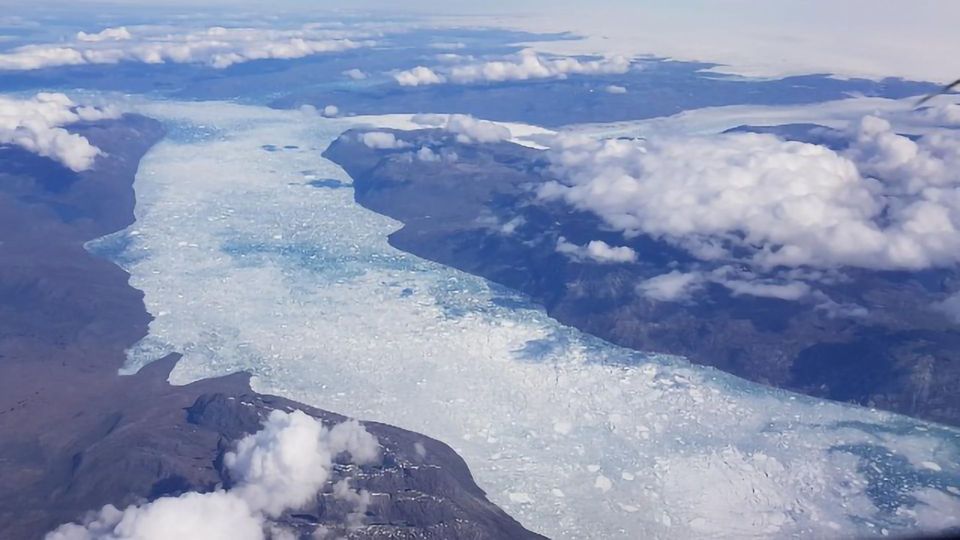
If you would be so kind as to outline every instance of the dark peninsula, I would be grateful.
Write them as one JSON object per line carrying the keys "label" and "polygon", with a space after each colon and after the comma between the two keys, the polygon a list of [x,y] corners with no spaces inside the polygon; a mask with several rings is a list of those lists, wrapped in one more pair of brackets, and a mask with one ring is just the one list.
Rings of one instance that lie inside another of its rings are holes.
{"label": "dark peninsula", "polygon": [[[390,243],[399,249],[480,276],[522,292],[563,323],[632,349],[681,355],[696,363],[712,366],[753,381],[829,399],[871,406],[957,426],[960,422],[960,334],[955,323],[929,306],[947,296],[948,285],[959,277],[954,269],[911,273],[845,269],[848,281],[823,286],[826,293],[837,302],[865,306],[866,316],[849,317],[830,313],[809,302],[733,294],[716,283],[707,285],[694,302],[654,302],[635,293],[636,284],[693,260],[686,252],[646,235],[628,239],[604,226],[594,214],[574,210],[564,203],[539,201],[534,190],[551,177],[545,152],[511,143],[463,144],[442,130],[393,131],[401,149],[375,150],[361,143],[355,130],[344,133],[323,154],[343,167],[354,180],[356,200],[366,208],[401,221],[405,226],[390,237]],[[581,246],[593,240],[632,247],[639,255],[638,261],[610,265],[566,256],[556,250],[559,237]],[[419,160],[411,152],[423,146],[456,154],[457,160]],[[809,138],[825,136],[796,125],[792,130]],[[512,222],[508,235],[501,226]]]}

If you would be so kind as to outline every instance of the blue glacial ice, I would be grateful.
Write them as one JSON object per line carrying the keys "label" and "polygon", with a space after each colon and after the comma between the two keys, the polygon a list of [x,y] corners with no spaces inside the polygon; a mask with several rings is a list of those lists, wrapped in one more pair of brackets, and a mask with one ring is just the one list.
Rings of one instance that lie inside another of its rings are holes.
{"label": "blue glacial ice", "polygon": [[755,385],[679,359],[624,350],[561,325],[513,291],[390,248],[386,238],[400,224],[355,205],[351,189],[315,188],[317,178],[351,182],[340,168],[320,157],[321,150],[356,120],[320,118],[306,113],[228,104],[163,102],[142,105],[143,112],[166,121],[171,135],[147,155],[137,177],[136,224],[89,246],[125,266],[155,318],[145,339],[128,352],[128,373],[174,350],[184,356],[170,377],[177,385],[241,370],[251,371],[255,388],[363,419],[389,423],[443,440],[461,454],[490,498],[532,530],[557,538],[726,538],[876,535],[960,525],[960,432],[878,411],[816,400]]}

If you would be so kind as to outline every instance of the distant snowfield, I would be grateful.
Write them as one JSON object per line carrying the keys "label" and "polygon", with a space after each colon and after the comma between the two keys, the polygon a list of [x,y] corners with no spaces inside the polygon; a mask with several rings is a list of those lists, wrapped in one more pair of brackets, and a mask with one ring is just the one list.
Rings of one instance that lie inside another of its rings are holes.
{"label": "distant snowfield", "polygon": [[960,14],[960,4],[938,0],[809,0],[802,2],[771,2],[764,0],[657,2],[638,0],[604,0],[600,2],[563,5],[545,0],[495,1],[490,9],[499,15],[439,19],[451,25],[478,24],[540,33],[572,32],[585,38],[577,40],[535,41],[527,44],[539,51],[558,54],[649,55],[719,64],[713,71],[750,77],[767,78],[823,73],[848,78],[879,79],[893,77],[945,83],[960,77],[960,63],[956,62],[956,21]]}
{"label": "distant snowfield", "polygon": [[[490,498],[532,530],[557,538],[761,538],[883,535],[960,525],[960,432],[911,419],[772,390],[675,359],[625,350],[561,325],[517,295],[480,279],[392,249],[386,239],[400,224],[355,205],[352,190],[312,187],[311,179],[350,180],[340,168],[319,155],[344,129],[376,119],[326,119],[304,113],[217,103],[155,103],[142,111],[167,122],[171,134],[143,160],[137,179],[137,222],[129,229],[98,241],[91,248],[113,255],[130,273],[154,319],[148,337],[129,352],[129,372],[174,350],[184,355],[170,379],[179,384],[242,370],[253,372],[255,388],[363,419],[381,421],[435,437],[456,448]],[[394,117],[378,124],[400,126]]]}
{"label": "distant snowfield", "polygon": [[[913,108],[918,98],[896,99],[855,96],[847,99],[800,105],[735,105],[701,108],[682,112],[673,116],[621,122],[571,125],[558,129],[559,132],[599,138],[626,137],[641,137],[706,135],[719,133],[742,125],[771,126],[787,124],[816,124],[842,130],[866,115],[876,115],[890,120],[900,133],[923,135],[948,127],[953,128],[960,126],[956,119],[951,126],[939,126],[935,118]],[[931,109],[942,109],[960,103],[960,95],[942,95],[928,102]]]}

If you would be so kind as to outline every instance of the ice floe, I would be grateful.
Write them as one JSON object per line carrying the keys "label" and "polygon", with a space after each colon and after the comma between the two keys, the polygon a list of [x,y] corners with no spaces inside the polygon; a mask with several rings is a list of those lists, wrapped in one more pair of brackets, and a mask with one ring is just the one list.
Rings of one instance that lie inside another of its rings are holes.
{"label": "ice floe", "polygon": [[253,372],[255,388],[359,418],[390,423],[444,440],[462,455],[491,499],[533,530],[557,538],[724,538],[876,535],[948,526],[960,512],[960,434],[953,430],[889,414],[812,399],[755,385],[678,359],[624,350],[559,324],[518,295],[477,278],[394,250],[386,239],[400,224],[355,205],[351,189],[317,189],[309,178],[328,178],[350,186],[345,172],[319,155],[329,142],[358,121],[218,103],[156,103],[142,110],[167,122],[171,135],[144,158],[137,179],[137,222],[129,229],[90,245],[130,270],[132,286],[144,291],[147,310],[156,315],[147,337],[129,352],[129,372],[173,350],[184,355],[170,379],[178,384],[241,370]]}

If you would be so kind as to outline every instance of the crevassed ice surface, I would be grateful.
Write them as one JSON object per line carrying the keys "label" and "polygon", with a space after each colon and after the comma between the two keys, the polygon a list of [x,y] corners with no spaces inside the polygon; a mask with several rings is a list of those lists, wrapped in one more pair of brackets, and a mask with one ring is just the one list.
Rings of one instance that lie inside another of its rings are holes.
{"label": "crevassed ice surface", "polygon": [[460,453],[489,497],[530,529],[557,538],[660,538],[879,535],[960,524],[960,435],[954,430],[893,415],[806,398],[756,385],[678,360],[625,350],[561,325],[518,295],[477,278],[394,250],[385,239],[399,224],[355,205],[352,190],[310,186],[311,180],[334,179],[349,184],[349,176],[319,154],[350,122],[240,105],[158,103],[145,107],[148,114],[166,120],[171,134],[144,159],[136,181],[138,221],[128,229],[91,245],[132,272],[132,285],[144,291],[147,308],[155,317],[148,336],[129,352],[129,372],[172,351],[184,354],[170,379],[179,384],[242,370],[254,373],[254,387],[359,418],[389,423],[443,440]]}

